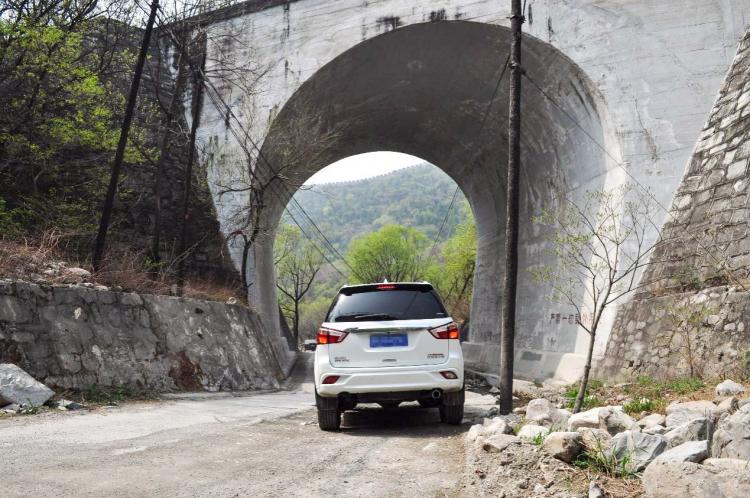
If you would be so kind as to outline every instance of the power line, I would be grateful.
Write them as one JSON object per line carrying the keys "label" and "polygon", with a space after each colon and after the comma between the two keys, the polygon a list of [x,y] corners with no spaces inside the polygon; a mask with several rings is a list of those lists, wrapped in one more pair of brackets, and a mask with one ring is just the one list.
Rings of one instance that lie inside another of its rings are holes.
{"label": "power line", "polygon": [[[523,74],[533,87],[568,118],[571,122],[585,134],[594,145],[602,151],[639,187],[646,193],[661,210],[665,212],[672,221],[677,221],[672,212],[665,207],[653,194],[650,189],[646,188],[635,176],[631,174],[625,166],[603,145],[587,130],[564,108],[525,72]],[[702,244],[700,240],[689,232],[686,232],[698,245],[714,262],[723,266],[726,262],[726,255],[724,261],[720,261],[715,254]],[[744,290],[748,290],[734,273],[730,267],[726,266],[724,269],[731,278],[738,285]],[[661,240],[661,232],[657,237]]]}

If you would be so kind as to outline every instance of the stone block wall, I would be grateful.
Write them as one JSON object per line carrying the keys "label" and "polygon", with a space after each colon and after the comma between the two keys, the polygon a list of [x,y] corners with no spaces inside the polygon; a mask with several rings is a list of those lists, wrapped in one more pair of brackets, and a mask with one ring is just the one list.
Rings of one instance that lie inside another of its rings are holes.
{"label": "stone block wall", "polygon": [[750,30],[743,39],[720,91],[717,102],[708,119],[682,182],[675,196],[657,248],[643,277],[644,287],[631,301],[620,309],[603,359],[598,367],[599,375],[624,377],[629,374],[652,373],[664,376],[685,374],[680,345],[667,345],[675,327],[672,320],[665,320],[665,311],[688,305],[696,311],[716,308],[697,332],[695,345],[710,374],[718,375],[731,368],[732,362],[750,348],[750,331],[744,328],[750,305],[750,202],[748,166],[750,162]]}
{"label": "stone block wall", "polygon": [[80,287],[50,287],[20,282],[0,281],[0,362],[14,363],[39,380],[53,387],[84,389],[92,385],[136,387],[160,391],[181,390],[239,390],[275,388],[287,374],[295,359],[283,341],[269,338],[257,314],[242,306],[174,297],[103,291]]}

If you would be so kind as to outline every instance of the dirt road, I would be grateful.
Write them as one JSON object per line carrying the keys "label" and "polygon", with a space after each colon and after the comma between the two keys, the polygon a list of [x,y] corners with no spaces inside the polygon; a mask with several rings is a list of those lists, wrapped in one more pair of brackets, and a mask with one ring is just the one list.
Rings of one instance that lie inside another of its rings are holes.
{"label": "dirt road", "polygon": [[[311,385],[305,383],[283,392],[242,396],[200,395],[191,398],[136,404],[92,412],[60,413],[0,420],[0,495],[7,496],[328,496],[453,496],[463,465],[463,434],[469,423],[457,427],[439,424],[437,409],[423,410],[413,403],[395,410],[387,411],[373,405],[346,413],[342,432],[326,434],[317,428]],[[484,413],[491,405],[491,398],[468,394],[467,401],[469,416]]]}

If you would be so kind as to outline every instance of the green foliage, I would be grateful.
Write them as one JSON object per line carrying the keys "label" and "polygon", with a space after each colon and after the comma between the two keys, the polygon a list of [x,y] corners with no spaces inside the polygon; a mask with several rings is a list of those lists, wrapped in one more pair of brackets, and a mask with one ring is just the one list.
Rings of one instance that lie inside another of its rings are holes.
{"label": "green foliage", "polygon": [[648,412],[656,410],[657,405],[655,401],[649,398],[642,397],[635,400],[630,401],[623,406],[623,410],[629,415],[636,414],[646,411]]}
{"label": "green foliage", "polygon": [[[566,408],[573,408],[577,397],[579,392],[579,386],[570,386],[564,394]],[[584,398],[583,403],[581,408],[585,410],[599,406],[602,406],[602,402],[596,395],[592,394],[587,394]],[[589,388],[591,387],[589,384]]]}
{"label": "green foliage", "polygon": [[416,281],[423,280],[426,276],[426,265],[422,255],[429,242],[423,234],[414,229],[399,225],[388,225],[375,232],[361,236],[353,240],[347,255],[348,262],[352,269],[352,280],[359,283],[381,282],[385,279],[392,282],[405,281]]}
{"label": "green foliage", "polygon": [[22,232],[22,227],[14,219],[14,214],[12,211],[6,210],[5,200],[0,196],[0,237],[14,237]]}
{"label": "green foliage", "polygon": [[154,392],[135,389],[125,386],[111,387],[96,385],[91,385],[77,396],[83,404],[97,404],[115,406],[125,401],[132,400],[154,400],[159,398]]}
{"label": "green foliage", "polygon": [[601,440],[597,438],[595,449],[584,451],[572,464],[583,469],[587,469],[596,472],[601,472],[609,476],[616,477],[632,477],[636,475],[632,465],[632,453],[627,453],[622,459],[618,459],[616,455],[603,444]]}
{"label": "green foliage", "polygon": [[542,445],[545,439],[545,434],[540,432],[540,433],[535,434],[531,441],[534,445],[540,446]]}

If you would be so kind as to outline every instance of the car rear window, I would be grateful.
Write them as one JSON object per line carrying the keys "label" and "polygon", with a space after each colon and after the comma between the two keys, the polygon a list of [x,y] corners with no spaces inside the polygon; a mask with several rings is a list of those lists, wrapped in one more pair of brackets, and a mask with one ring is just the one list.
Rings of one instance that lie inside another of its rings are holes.
{"label": "car rear window", "polygon": [[448,316],[436,294],[431,290],[394,289],[392,290],[376,290],[349,294],[343,293],[339,294],[330,310],[326,322],[401,320],[441,318]]}

